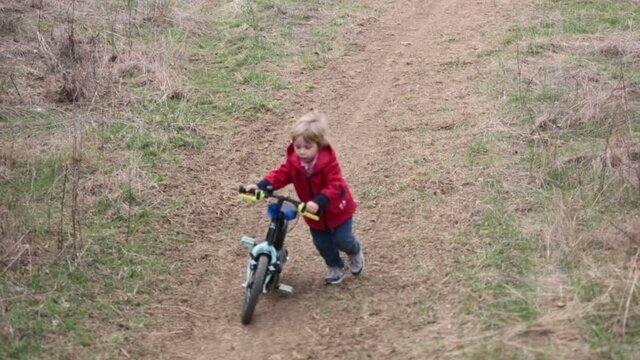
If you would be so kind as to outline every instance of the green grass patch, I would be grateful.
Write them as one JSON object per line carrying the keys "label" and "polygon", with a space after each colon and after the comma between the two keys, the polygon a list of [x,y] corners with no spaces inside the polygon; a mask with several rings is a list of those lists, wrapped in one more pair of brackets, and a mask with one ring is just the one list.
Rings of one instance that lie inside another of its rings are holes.
{"label": "green grass patch", "polygon": [[545,184],[551,187],[559,188],[565,190],[570,190],[590,184],[597,180],[597,174],[593,173],[588,163],[571,162],[566,164],[556,166],[548,170],[545,175]]}
{"label": "green grass patch", "polygon": [[34,106],[33,106],[10,110],[6,109],[0,109],[0,123],[5,123],[13,126],[17,129],[21,129],[24,127],[29,127],[33,133],[34,127],[42,131],[49,131],[63,128],[68,115],[63,108],[56,107]]}
{"label": "green grass patch", "polygon": [[514,26],[505,36],[502,41],[505,45],[516,43],[522,40],[538,38],[539,37],[551,37],[555,34],[552,28],[546,22],[540,25],[542,26],[534,25],[524,26],[518,25]]}
{"label": "green grass patch", "polygon": [[64,154],[54,154],[26,163],[13,164],[13,170],[8,178],[0,181],[0,204],[4,204],[9,211],[9,215],[5,223],[11,227],[13,232],[36,239],[50,237],[54,232],[54,223],[59,213],[60,204],[58,200],[61,196],[68,159]]}
{"label": "green grass patch", "polygon": [[[72,239],[67,239],[70,224],[64,224],[63,242],[67,248],[54,258],[34,257],[33,271],[22,268],[4,274],[0,290],[0,297],[5,298],[6,323],[13,330],[9,333],[0,331],[0,359],[29,359],[46,355],[55,358],[63,358],[89,356],[96,350],[105,352],[118,351],[119,347],[111,350],[101,337],[105,327],[111,327],[113,331],[120,330],[119,326],[131,329],[140,329],[148,323],[144,308],[153,295],[168,288],[168,284],[161,275],[167,272],[168,265],[163,253],[177,238],[155,236],[155,224],[161,220],[161,213],[145,204],[144,200],[129,189],[123,189],[118,198],[103,197],[97,200],[92,211],[82,210],[82,258],[76,259],[71,255]],[[40,237],[30,237],[31,248],[47,252],[42,246],[58,236],[59,198],[49,199],[51,188],[60,189],[55,170],[60,164],[50,159],[41,166],[42,174],[27,191],[39,200],[38,207],[28,209],[34,213],[34,218],[21,217],[25,230],[35,233],[32,229],[44,226],[35,220],[48,210],[53,212],[53,219],[47,225],[53,229]],[[54,346],[59,342],[65,342],[65,347]]]}
{"label": "green grass patch", "polygon": [[632,135],[638,142],[640,139],[640,117],[637,115],[640,115],[637,111],[635,115],[633,118],[635,120],[632,120],[630,124],[630,128]]}
{"label": "green grass patch", "polygon": [[518,106],[534,104],[552,104],[557,102],[562,99],[562,92],[558,89],[548,86],[543,86],[539,89],[535,89],[525,88],[518,92],[511,93],[507,100],[508,105],[513,106]]}
{"label": "green grass patch", "polygon": [[495,57],[501,54],[502,54],[502,50],[498,49],[484,49],[477,52],[477,57],[480,58],[491,57]]}
{"label": "green grass patch", "polygon": [[536,55],[549,51],[545,39],[551,39],[562,36],[570,36],[618,31],[633,31],[635,26],[640,20],[640,11],[636,5],[629,1],[601,0],[572,0],[570,1],[544,1],[540,3],[538,10],[542,15],[539,20],[534,21],[530,24],[523,24],[514,25],[502,39],[503,44],[508,45],[525,41],[528,45],[523,48],[526,55]]}
{"label": "green grass patch", "polygon": [[[272,92],[287,88],[286,81],[273,74],[268,73],[263,69],[264,65],[285,60],[288,56],[281,45],[258,34],[250,33],[246,30],[241,30],[239,34],[229,34],[227,38],[219,35],[198,40],[198,46],[203,57],[209,57],[212,50],[216,52],[213,62],[192,73],[190,80],[199,90],[201,98],[211,99],[209,110],[212,114],[207,118],[226,120],[238,116],[252,118],[263,112],[274,110],[276,106],[272,99]],[[230,33],[231,29],[226,30]]]}
{"label": "green grass patch", "polygon": [[[168,245],[183,240],[176,238],[155,236],[155,225],[161,221],[162,214],[156,204],[152,209],[141,196],[124,184],[118,196],[101,196],[88,208],[83,204],[78,205],[79,222],[81,235],[80,248],[82,256],[75,259],[70,216],[72,209],[72,172],[67,154],[55,154],[25,163],[14,163],[9,178],[0,181],[0,204],[9,208],[9,217],[3,219],[4,230],[24,239],[23,244],[29,244],[29,266],[19,262],[10,271],[3,273],[0,285],[0,297],[4,299],[5,315],[0,333],[0,359],[27,359],[43,357],[64,358],[88,356],[94,351],[117,352],[119,348],[109,349],[101,337],[106,323],[117,331],[119,322],[126,327],[139,329],[148,321],[142,308],[152,294],[167,289],[168,284],[160,275],[166,272],[167,267],[164,252]],[[123,129],[110,129],[112,135],[118,135]],[[81,168],[81,172],[87,176],[92,169]],[[61,214],[63,198],[65,213]]]}
{"label": "green grass patch", "polygon": [[250,70],[241,75],[243,81],[250,83],[252,86],[274,90],[283,90],[289,88],[288,83],[283,79],[279,77],[264,71],[254,70]]}
{"label": "green grass patch", "polygon": [[304,54],[300,56],[300,61],[303,69],[310,71],[320,69],[324,67],[324,63],[322,59],[313,51],[309,51]]}
{"label": "green grass patch", "polygon": [[640,68],[634,59],[629,60],[621,59],[615,59],[611,60],[601,60],[599,67],[600,72],[608,79],[613,80],[624,80],[630,84],[634,84],[640,83]]}
{"label": "green grass patch", "polygon": [[568,1],[543,1],[540,11],[547,16],[545,22],[552,25],[553,29],[559,32],[571,35],[580,34],[589,34],[616,31],[631,31],[640,18],[640,11],[636,5],[629,1],[601,0],[572,0]]}
{"label": "green grass patch", "polygon": [[360,197],[365,201],[370,201],[378,199],[383,197],[387,195],[387,191],[384,187],[378,186],[368,186],[362,193]]}
{"label": "green grass patch", "polygon": [[[366,7],[359,3],[336,1],[320,5],[297,0],[263,0],[253,3],[244,4],[241,10],[226,19],[211,24],[211,35],[199,38],[192,50],[203,59],[210,59],[207,63],[199,65],[190,75],[190,81],[198,90],[197,98],[209,101],[209,119],[219,119],[223,121],[238,118],[252,119],[265,112],[278,111],[280,105],[273,100],[275,92],[290,88],[290,83],[275,74],[266,70],[280,64],[298,62],[303,70],[314,70],[323,67],[326,58],[336,51],[335,45],[342,27],[348,17],[354,13],[367,11]],[[327,16],[332,10],[335,16]]]}
{"label": "green grass patch", "polygon": [[[109,144],[113,147],[125,149],[138,155],[145,164],[152,166],[159,162],[170,163],[180,161],[175,151],[197,151],[202,149],[207,143],[206,139],[200,135],[200,130],[205,124],[208,116],[206,109],[187,99],[178,99],[158,102],[147,99],[136,102],[130,107],[128,116],[106,125],[92,129],[88,136],[104,144]],[[139,121],[133,122],[126,118],[133,118]]]}
{"label": "green grass patch", "polygon": [[[584,321],[583,326],[585,330],[586,340],[591,352],[599,357],[597,358],[614,360],[623,359],[633,359],[640,351],[640,346],[636,340],[640,338],[640,317],[636,314],[631,316],[627,319],[626,329],[627,333],[625,342],[615,333],[620,331],[619,324],[612,320],[611,316],[603,315],[596,315],[588,316]],[[611,308],[607,312],[615,313],[617,309]]]}
{"label": "green grass patch", "polygon": [[465,151],[465,163],[468,165],[474,165],[478,163],[480,158],[484,156],[489,153],[489,146],[487,141],[483,139],[480,139],[468,145]]}
{"label": "green grass patch", "polygon": [[640,69],[634,57],[630,56],[628,57],[621,54],[614,56],[609,56],[598,54],[594,52],[590,53],[579,53],[571,54],[569,58],[569,64],[579,67],[590,69],[604,80],[617,81],[623,80],[628,84],[634,84],[640,82]]}
{"label": "green grass patch", "polygon": [[535,302],[535,261],[537,254],[538,239],[534,236],[524,234],[502,198],[496,193],[488,199],[483,213],[476,226],[476,235],[485,240],[484,245],[469,259],[457,259],[466,278],[469,291],[464,301],[464,307],[469,312],[479,315],[488,328],[496,328],[508,323],[524,321],[530,322],[536,319],[538,312]]}
{"label": "green grass patch", "polygon": [[[101,331],[104,326],[117,330],[119,326],[139,328],[150,320],[146,318],[143,308],[155,293],[166,288],[166,283],[157,275],[166,272],[168,266],[161,258],[165,244],[152,237],[137,237],[136,242],[124,243],[114,238],[112,229],[103,229],[97,226],[87,230],[86,234],[96,241],[85,249],[85,260],[76,266],[66,261],[55,262],[36,269],[32,272],[10,274],[3,282],[0,292],[3,298],[12,299],[6,304],[8,311],[8,322],[13,330],[10,334],[3,333],[0,337],[0,357],[7,359],[25,359],[37,357],[48,349],[56,339],[66,341],[67,349],[59,348],[51,356],[63,358],[89,356],[93,350],[105,346],[96,330]],[[91,324],[101,324],[99,330]],[[137,315],[123,317],[123,313]]]}
{"label": "green grass patch", "polygon": [[606,289],[605,285],[596,279],[594,278],[588,279],[583,276],[576,278],[571,284],[580,302],[590,302],[596,300],[597,298],[605,293]]}

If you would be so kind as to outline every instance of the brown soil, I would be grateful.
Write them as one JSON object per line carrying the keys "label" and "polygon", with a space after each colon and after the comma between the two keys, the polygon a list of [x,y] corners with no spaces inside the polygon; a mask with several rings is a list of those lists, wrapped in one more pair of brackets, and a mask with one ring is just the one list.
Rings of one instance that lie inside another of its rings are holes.
{"label": "brown soil", "polygon": [[[180,165],[172,184],[162,191],[189,198],[186,224],[194,240],[183,253],[175,254],[176,264],[170,276],[177,283],[172,295],[159,299],[151,314],[158,324],[154,331],[140,335],[139,343],[150,351],[150,358],[183,359],[402,359],[455,358],[478,347],[479,324],[460,309],[463,287],[452,273],[452,257],[458,250],[453,238],[472,224],[478,203],[485,196],[474,171],[464,164],[465,148],[496,124],[496,101],[480,94],[478,86],[490,73],[479,53],[495,46],[497,37],[522,9],[523,2],[515,0],[470,1],[456,0],[432,0],[388,1],[374,0],[366,2],[380,11],[378,16],[362,22],[356,39],[358,46],[341,57],[329,61],[324,69],[308,73],[297,72],[295,82],[313,84],[306,92],[293,94],[285,100],[292,110],[283,117],[269,116],[234,130],[238,133],[229,140],[222,132],[208,134],[213,146]],[[288,123],[312,107],[329,114],[332,143],[338,151],[344,172],[360,204],[356,219],[356,234],[364,244],[368,268],[360,279],[349,276],[338,286],[323,285],[324,267],[312,244],[305,224],[298,224],[287,239],[291,260],[285,269],[284,282],[294,286],[296,294],[288,298],[272,292],[261,298],[250,326],[241,326],[239,313],[243,295],[242,283],[248,255],[238,242],[241,235],[262,236],[267,229],[263,205],[243,205],[236,201],[233,189],[237,184],[256,180],[283,159]]]}

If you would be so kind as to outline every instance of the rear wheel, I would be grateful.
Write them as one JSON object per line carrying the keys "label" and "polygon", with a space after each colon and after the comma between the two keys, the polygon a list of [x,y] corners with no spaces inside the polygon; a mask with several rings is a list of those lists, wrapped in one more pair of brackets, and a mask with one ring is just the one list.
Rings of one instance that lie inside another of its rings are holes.
{"label": "rear wheel", "polygon": [[244,301],[241,312],[241,319],[243,324],[249,324],[255,309],[259,296],[262,292],[264,287],[264,282],[266,277],[269,260],[269,256],[263,255],[258,258],[256,270],[254,271],[253,278],[247,286]]}

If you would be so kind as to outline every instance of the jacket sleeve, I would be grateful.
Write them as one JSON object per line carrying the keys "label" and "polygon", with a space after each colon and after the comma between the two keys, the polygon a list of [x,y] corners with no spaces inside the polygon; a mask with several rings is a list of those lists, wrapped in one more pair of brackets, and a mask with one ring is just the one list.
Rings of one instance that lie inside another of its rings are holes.
{"label": "jacket sleeve", "polygon": [[337,201],[346,195],[345,184],[339,164],[336,159],[324,169],[326,180],[326,187],[322,189],[318,195],[314,197],[313,201],[318,204],[321,210],[323,209],[333,201]]}
{"label": "jacket sleeve", "polygon": [[291,183],[292,181],[290,169],[290,166],[285,159],[285,162],[275,169],[270,172],[257,184],[260,189],[265,190],[268,185],[270,185],[274,188],[271,190],[277,190]]}

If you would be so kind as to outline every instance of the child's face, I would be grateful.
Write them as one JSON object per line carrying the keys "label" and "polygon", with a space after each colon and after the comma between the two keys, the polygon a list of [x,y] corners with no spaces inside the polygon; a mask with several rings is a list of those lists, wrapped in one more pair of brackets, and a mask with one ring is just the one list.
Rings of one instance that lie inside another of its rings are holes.
{"label": "child's face", "polygon": [[299,136],[293,140],[293,144],[295,152],[300,159],[304,162],[308,163],[312,161],[315,157],[318,151],[318,144],[314,142],[310,142],[305,140],[303,136]]}

